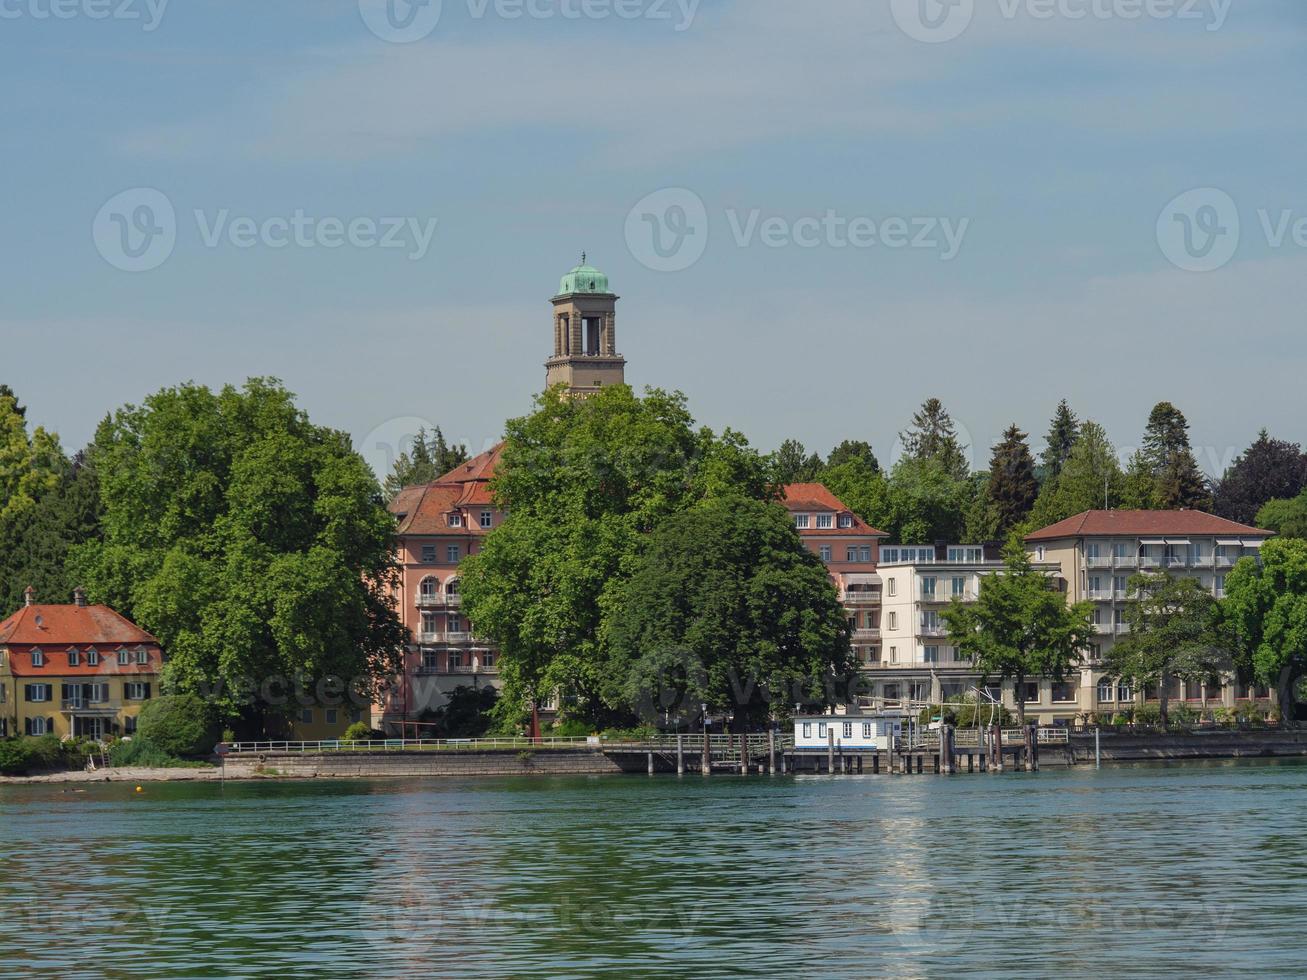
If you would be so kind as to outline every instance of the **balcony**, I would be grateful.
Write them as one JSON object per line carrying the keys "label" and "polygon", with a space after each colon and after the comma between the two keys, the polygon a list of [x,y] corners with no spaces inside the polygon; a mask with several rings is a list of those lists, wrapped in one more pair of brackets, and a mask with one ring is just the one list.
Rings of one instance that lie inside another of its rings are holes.
{"label": "balcony", "polygon": [[1187,558],[1180,556],[1168,556],[1165,560],[1167,567],[1173,569],[1187,567]]}
{"label": "balcony", "polygon": [[115,715],[121,710],[122,702],[117,700],[94,701],[84,698],[66,699],[61,701],[61,712],[66,713]]}
{"label": "balcony", "polygon": [[926,604],[937,603],[947,603],[950,597],[945,593],[941,591],[927,592],[923,590],[918,593],[918,601]]}
{"label": "balcony", "polygon": [[1112,601],[1114,597],[1114,593],[1110,590],[1098,589],[1092,589],[1088,591],[1088,598],[1092,601]]}
{"label": "balcony", "polygon": [[1115,632],[1113,624],[1108,623],[1094,623],[1093,628],[1094,632],[1099,635],[1111,635]]}
{"label": "balcony", "polygon": [[1141,556],[1138,560],[1138,564],[1141,569],[1148,570],[1156,570],[1162,568],[1162,559],[1157,556]]}
{"label": "balcony", "polygon": [[1113,556],[1112,560],[1114,568],[1136,568],[1139,564],[1139,560],[1137,556],[1122,556]]}
{"label": "balcony", "polygon": [[473,642],[473,635],[468,632],[420,632],[418,641],[424,644],[441,644],[458,645]]}
{"label": "balcony", "polygon": [[469,676],[474,674],[492,676],[499,674],[498,666],[481,664],[475,667],[470,664],[452,664],[443,669],[435,665],[425,664],[417,668],[415,672],[417,676],[441,676],[450,675]]}
{"label": "balcony", "polygon": [[416,601],[417,607],[422,609],[445,608],[461,608],[461,596],[457,594],[450,595],[444,594],[419,594]]}
{"label": "balcony", "polygon": [[1202,555],[1193,555],[1190,559],[1190,564],[1196,568],[1209,568],[1213,567],[1214,561],[1213,555],[1208,554]]}
{"label": "balcony", "polygon": [[871,628],[855,628],[852,632],[852,640],[859,641],[875,640],[881,638],[881,631],[879,627]]}
{"label": "balcony", "polygon": [[1091,568],[1111,568],[1114,560],[1108,557],[1096,556],[1088,556],[1085,560],[1086,567]]}
{"label": "balcony", "polygon": [[1216,568],[1232,568],[1239,559],[1236,557],[1225,555],[1217,555],[1214,560]]}
{"label": "balcony", "polygon": [[879,590],[875,591],[847,591],[841,594],[840,600],[843,605],[864,605],[879,604],[882,599],[882,593]]}
{"label": "balcony", "polygon": [[1116,623],[1113,628],[1115,633],[1119,635],[1129,634],[1130,630],[1129,624],[1124,623]]}
{"label": "balcony", "polygon": [[948,630],[944,623],[923,623],[918,627],[917,636],[932,638],[940,638],[948,636]]}

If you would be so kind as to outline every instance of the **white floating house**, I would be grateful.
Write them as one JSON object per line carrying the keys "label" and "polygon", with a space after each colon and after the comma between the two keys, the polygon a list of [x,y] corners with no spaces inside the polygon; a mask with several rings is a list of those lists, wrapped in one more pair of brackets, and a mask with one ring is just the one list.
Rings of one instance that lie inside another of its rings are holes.
{"label": "white floating house", "polygon": [[797,716],[794,721],[794,746],[796,751],[826,752],[832,743],[837,751],[853,752],[860,751],[892,751],[898,739],[910,736],[916,724],[914,715],[907,712],[879,712],[873,715],[827,715]]}

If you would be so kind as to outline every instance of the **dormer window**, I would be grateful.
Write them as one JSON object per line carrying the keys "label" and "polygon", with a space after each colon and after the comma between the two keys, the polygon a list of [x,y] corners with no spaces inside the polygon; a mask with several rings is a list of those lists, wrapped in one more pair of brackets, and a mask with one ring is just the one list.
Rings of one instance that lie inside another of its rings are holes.
{"label": "dormer window", "polygon": [[817,529],[831,529],[834,525],[834,515],[830,514],[817,514]]}
{"label": "dormer window", "polygon": [[851,514],[841,514],[839,518],[839,528],[849,528],[853,527],[853,518]]}
{"label": "dormer window", "polygon": [[86,661],[88,666],[98,666],[100,662],[100,656],[98,651],[94,649],[88,649],[86,652]]}
{"label": "dormer window", "polygon": [[130,652],[124,648],[117,650],[117,661],[119,666],[128,666],[130,663]]}
{"label": "dormer window", "polygon": [[39,650],[33,650],[31,655],[33,667],[43,667],[45,663],[43,651]]}
{"label": "dormer window", "polygon": [[76,667],[80,665],[80,652],[75,648],[71,648],[67,651],[68,663],[69,667]]}
{"label": "dormer window", "polygon": [[148,649],[141,647],[136,652],[136,663],[139,665],[148,665],[149,661]]}
{"label": "dormer window", "polygon": [[807,514],[796,514],[794,517],[794,525],[796,529],[808,529],[809,527],[810,516]]}
{"label": "dormer window", "polygon": [[485,510],[480,513],[480,526],[484,529],[490,529],[492,526],[492,512],[488,510]]}
{"label": "dormer window", "polygon": [[462,515],[458,512],[453,512],[448,515],[448,523],[450,527],[462,527]]}

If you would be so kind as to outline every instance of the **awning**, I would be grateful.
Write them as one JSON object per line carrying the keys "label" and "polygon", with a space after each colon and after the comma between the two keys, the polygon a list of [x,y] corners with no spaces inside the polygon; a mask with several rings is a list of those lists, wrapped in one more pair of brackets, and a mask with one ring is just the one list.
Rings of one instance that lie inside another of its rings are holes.
{"label": "awning", "polygon": [[1162,546],[1166,544],[1165,539],[1144,539],[1139,542],[1143,546]]}
{"label": "awning", "polygon": [[1165,539],[1165,545],[1188,545],[1191,543],[1189,539]]}
{"label": "awning", "polygon": [[1231,546],[1240,547],[1244,544],[1241,539],[1235,539],[1225,538],[1227,539],[1218,538],[1215,543],[1220,546]]}
{"label": "awning", "polygon": [[851,574],[843,574],[841,577],[846,587],[853,585],[865,585],[880,586],[882,583],[882,579],[879,575],[872,573],[853,573]]}
{"label": "awning", "polygon": [[1265,539],[1244,539],[1242,543],[1245,548],[1261,548],[1265,542]]}

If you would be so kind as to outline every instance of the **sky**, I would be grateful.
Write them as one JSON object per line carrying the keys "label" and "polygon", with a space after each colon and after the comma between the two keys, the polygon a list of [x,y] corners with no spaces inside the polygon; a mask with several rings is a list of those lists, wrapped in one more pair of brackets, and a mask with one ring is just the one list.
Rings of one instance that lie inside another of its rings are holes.
{"label": "sky", "polygon": [[1021,425],[1037,453],[1058,399],[1105,426],[1123,455],[1138,445],[1150,406],[1169,399],[1186,412],[1200,465],[1219,473],[1262,429],[1307,443],[1303,382],[1307,375],[1307,5],[1294,0],[406,0],[0,0],[0,216],[0,378],[18,391],[31,419],[79,449],[106,413],[181,381],[219,386],[257,375],[281,378],[316,422],[347,431],[379,470],[422,423],[482,450],[531,405],[553,345],[549,299],[584,250],[620,293],[616,334],[630,384],[682,390],[701,424],[738,429],[765,451],[792,437],[823,453],[845,438],[866,439],[891,463],[898,433],[924,398],[942,398],[980,468],[1008,424]]}

